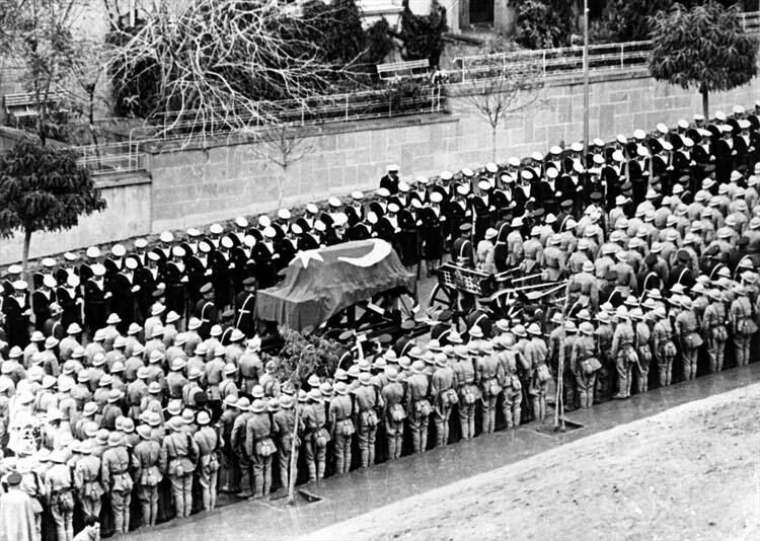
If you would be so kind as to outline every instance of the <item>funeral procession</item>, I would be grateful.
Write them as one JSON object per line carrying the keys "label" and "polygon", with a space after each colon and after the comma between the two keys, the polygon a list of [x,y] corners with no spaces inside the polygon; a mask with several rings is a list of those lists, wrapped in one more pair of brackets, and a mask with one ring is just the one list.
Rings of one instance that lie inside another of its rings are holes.
{"label": "funeral procession", "polygon": [[760,539],[758,480],[760,437],[760,79],[760,5],[750,0],[320,0],[290,1],[6,0],[0,11],[0,541],[206,540],[486,540]]}

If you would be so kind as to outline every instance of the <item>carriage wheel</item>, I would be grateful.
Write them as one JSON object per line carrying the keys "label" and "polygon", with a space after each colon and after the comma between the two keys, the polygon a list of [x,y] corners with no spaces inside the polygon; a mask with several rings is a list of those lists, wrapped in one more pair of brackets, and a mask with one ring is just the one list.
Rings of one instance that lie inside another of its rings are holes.
{"label": "carriage wheel", "polygon": [[434,286],[432,290],[427,303],[428,308],[441,309],[445,308],[453,310],[456,309],[455,296],[451,295],[450,291],[439,283]]}

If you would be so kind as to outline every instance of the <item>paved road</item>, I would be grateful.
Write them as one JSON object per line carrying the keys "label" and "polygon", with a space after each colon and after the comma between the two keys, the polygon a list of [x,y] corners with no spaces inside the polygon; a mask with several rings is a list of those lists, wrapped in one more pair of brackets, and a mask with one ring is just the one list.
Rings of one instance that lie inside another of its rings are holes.
{"label": "paved road", "polygon": [[618,425],[656,414],[681,404],[754,383],[760,378],[760,362],[747,367],[732,369],[717,375],[702,377],[695,381],[657,390],[623,401],[609,402],[589,410],[569,413],[568,419],[583,426],[562,434],[538,431],[536,425],[526,425],[515,431],[504,431],[431,451],[419,456],[406,457],[393,463],[382,464],[364,471],[356,471],[338,478],[328,478],[318,487],[310,488],[322,499],[314,503],[302,502],[290,508],[282,500],[236,503],[207,514],[196,515],[186,520],[171,522],[145,533],[136,532],[126,537],[132,541],[152,540],[209,541],[213,539],[258,540],[272,541],[292,538],[361,514],[371,510],[525,458],[563,444]]}

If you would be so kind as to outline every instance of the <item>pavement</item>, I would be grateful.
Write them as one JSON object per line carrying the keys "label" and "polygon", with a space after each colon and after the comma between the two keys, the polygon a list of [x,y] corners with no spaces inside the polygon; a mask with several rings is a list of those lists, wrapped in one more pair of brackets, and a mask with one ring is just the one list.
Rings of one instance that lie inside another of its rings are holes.
{"label": "pavement", "polygon": [[565,433],[553,433],[550,427],[540,427],[533,423],[522,426],[515,431],[502,431],[429,451],[421,455],[407,456],[395,462],[380,464],[366,470],[357,470],[343,476],[326,478],[320,484],[301,487],[320,499],[311,503],[301,496],[293,507],[283,500],[258,500],[235,503],[208,513],[201,513],[184,520],[173,521],[144,532],[137,531],[123,537],[130,540],[159,540],[208,541],[212,539],[259,540],[273,541],[293,538],[359,515],[375,509],[526,458],[604,430],[663,412],[676,406],[755,383],[760,379],[760,362],[745,367],[736,368],[635,396],[627,400],[606,402],[591,409],[572,412],[567,415],[568,429]]}

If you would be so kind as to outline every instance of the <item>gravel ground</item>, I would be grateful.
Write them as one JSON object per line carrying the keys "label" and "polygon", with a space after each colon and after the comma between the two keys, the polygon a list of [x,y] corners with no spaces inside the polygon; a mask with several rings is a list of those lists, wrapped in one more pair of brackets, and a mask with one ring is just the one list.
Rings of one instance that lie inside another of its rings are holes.
{"label": "gravel ground", "polygon": [[677,407],[660,414],[603,432],[535,456],[529,459],[402,501],[304,536],[308,540],[542,540],[760,540],[760,417],[760,384],[756,384]]}

